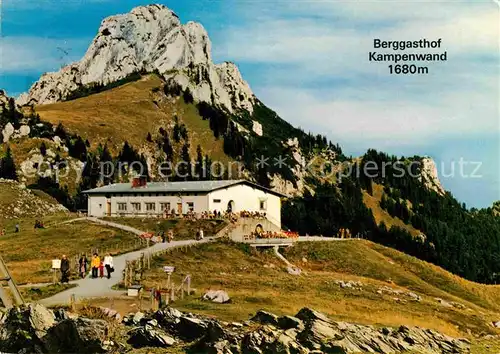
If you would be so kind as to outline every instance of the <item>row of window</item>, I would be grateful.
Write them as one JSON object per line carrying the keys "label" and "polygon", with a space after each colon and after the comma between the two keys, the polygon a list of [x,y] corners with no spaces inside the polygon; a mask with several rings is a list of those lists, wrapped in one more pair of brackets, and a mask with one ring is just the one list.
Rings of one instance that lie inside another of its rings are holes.
{"label": "row of window", "polygon": [[[138,212],[142,211],[142,203],[138,202],[130,202],[131,211]],[[152,202],[144,202],[145,207],[145,211],[152,212],[156,211],[156,203]],[[166,211],[171,211],[171,203],[167,202],[160,203],[159,211],[163,212]],[[119,212],[124,212],[128,210],[128,203],[122,202],[117,203],[117,208]],[[187,202],[188,211],[194,211],[194,202]],[[182,212],[182,204],[178,202],[177,207],[177,211]]]}
{"label": "row of window", "polygon": [[[116,193],[114,194],[107,194],[105,195],[108,199],[112,197],[137,197],[141,196],[145,197],[150,196],[148,197],[159,196],[171,196],[175,197],[179,195],[179,193]],[[196,193],[192,192],[190,193],[188,192],[184,193],[183,191],[182,196],[202,196],[207,194],[205,193]]]}

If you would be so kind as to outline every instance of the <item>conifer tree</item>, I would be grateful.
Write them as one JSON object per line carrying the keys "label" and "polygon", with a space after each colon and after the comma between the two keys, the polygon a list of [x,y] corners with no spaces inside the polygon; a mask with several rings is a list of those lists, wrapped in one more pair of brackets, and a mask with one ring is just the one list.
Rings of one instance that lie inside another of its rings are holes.
{"label": "conifer tree", "polygon": [[0,178],[15,180],[17,180],[17,175],[15,163],[10,147],[8,147],[6,152],[4,156],[0,160]]}

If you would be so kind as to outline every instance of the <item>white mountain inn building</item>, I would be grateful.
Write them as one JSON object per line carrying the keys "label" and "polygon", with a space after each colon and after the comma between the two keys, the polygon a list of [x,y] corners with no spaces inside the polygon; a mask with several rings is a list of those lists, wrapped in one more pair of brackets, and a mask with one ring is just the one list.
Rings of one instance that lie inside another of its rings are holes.
{"label": "white mountain inn building", "polygon": [[281,227],[281,199],[284,195],[246,180],[189,181],[177,182],[139,182],[135,180],[133,183],[121,183],[111,184],[83,192],[88,195],[88,215],[93,217],[120,216],[142,217],[146,216],[157,217],[164,215],[166,210],[170,213],[185,214],[191,211],[197,214],[204,212],[215,211],[223,213],[230,211],[236,213],[243,211],[265,213],[267,219],[276,226]]}

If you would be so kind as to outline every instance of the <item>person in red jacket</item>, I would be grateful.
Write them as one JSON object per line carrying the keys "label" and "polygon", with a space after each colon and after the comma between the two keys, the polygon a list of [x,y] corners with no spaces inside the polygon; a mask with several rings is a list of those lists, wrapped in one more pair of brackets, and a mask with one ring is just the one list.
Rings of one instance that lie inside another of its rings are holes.
{"label": "person in red jacket", "polygon": [[100,278],[103,278],[104,276],[104,264],[102,260],[100,261],[99,270],[99,274]]}

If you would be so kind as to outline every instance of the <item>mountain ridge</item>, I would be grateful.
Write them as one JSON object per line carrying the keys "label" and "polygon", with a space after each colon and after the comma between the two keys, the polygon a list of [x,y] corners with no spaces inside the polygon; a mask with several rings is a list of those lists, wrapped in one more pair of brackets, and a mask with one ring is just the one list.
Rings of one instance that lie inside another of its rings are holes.
{"label": "mountain ridge", "polygon": [[211,55],[211,42],[206,31],[202,25],[192,21],[182,24],[176,14],[164,5],[154,4],[136,7],[126,14],[110,16],[103,20],[96,35],[82,59],[61,69],[57,72],[46,73],[32,86],[28,92],[19,96],[18,103],[22,105],[52,103],[63,100],[73,91],[85,85],[93,83],[106,84],[121,79],[135,72],[159,72],[167,79],[172,79],[184,89],[189,88],[194,98],[200,101],[219,105],[231,112],[242,108],[250,112],[253,108],[254,95],[249,86],[243,79],[236,65],[229,62],[214,64]]}

